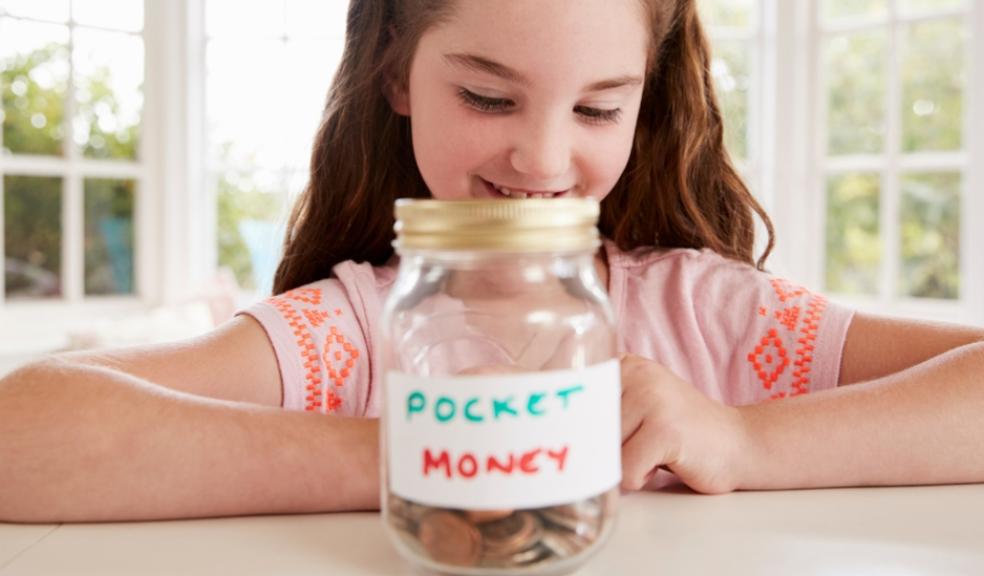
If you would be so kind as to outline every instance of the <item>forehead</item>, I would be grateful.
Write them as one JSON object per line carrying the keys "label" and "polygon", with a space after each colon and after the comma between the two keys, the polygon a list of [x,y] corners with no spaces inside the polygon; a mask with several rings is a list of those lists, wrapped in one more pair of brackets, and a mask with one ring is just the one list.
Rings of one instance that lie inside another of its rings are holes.
{"label": "forehead", "polygon": [[458,0],[451,18],[425,33],[418,48],[419,52],[437,52],[437,58],[449,53],[465,53],[479,55],[513,68],[529,77],[537,84],[551,84],[578,83],[621,74],[642,75],[645,70],[647,51],[650,40],[643,2],[635,0]]}

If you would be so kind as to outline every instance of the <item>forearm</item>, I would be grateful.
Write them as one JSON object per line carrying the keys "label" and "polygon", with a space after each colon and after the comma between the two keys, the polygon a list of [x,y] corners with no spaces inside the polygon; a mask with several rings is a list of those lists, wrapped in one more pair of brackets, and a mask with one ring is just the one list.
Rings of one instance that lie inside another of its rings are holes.
{"label": "forearm", "polygon": [[0,520],[37,522],[117,520],[298,512],[374,508],[378,506],[378,433],[375,421],[334,417],[210,399],[166,389],[128,375],[103,368],[65,363],[51,363],[16,372],[0,382]]}
{"label": "forearm", "polygon": [[746,455],[738,466],[739,488],[762,489],[984,482],[984,360],[984,342],[957,348],[907,370],[877,380],[814,394],[739,408],[748,433]]}

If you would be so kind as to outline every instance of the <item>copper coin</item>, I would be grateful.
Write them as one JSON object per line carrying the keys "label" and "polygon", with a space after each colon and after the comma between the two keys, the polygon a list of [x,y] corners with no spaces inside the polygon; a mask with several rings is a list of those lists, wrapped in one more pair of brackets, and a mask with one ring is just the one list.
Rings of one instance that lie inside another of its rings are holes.
{"label": "copper coin", "polygon": [[472,566],[476,564],[480,556],[482,548],[482,536],[478,530],[466,520],[455,513],[443,511],[435,511],[424,516],[419,523],[417,535],[420,543],[434,561],[444,564],[462,566]]}
{"label": "copper coin", "polygon": [[528,512],[518,512],[506,518],[481,525],[481,529],[483,540],[483,551],[490,556],[509,556],[528,549],[538,542],[542,528],[540,521],[535,515]]}
{"label": "copper coin", "polygon": [[513,514],[514,510],[468,510],[464,512],[467,519],[476,524],[482,524],[506,518]]}

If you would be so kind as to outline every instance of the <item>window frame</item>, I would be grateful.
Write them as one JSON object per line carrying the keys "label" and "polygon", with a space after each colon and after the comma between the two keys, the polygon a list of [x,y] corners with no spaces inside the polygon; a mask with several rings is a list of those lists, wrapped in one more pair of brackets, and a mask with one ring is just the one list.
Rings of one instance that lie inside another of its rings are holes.
{"label": "window frame", "polygon": [[[984,325],[984,229],[973,224],[973,215],[984,215],[984,139],[973,128],[984,123],[984,107],[978,101],[984,92],[984,57],[973,57],[984,52],[984,8],[979,1],[969,0],[965,9],[945,12],[968,16],[969,36],[966,48],[968,82],[964,100],[964,148],[959,152],[902,154],[901,149],[901,86],[899,66],[899,35],[906,24],[944,17],[944,11],[901,17],[893,9],[887,18],[841,28],[837,31],[888,28],[888,74],[886,151],[879,155],[832,158],[826,156],[827,138],[822,52],[825,31],[820,28],[821,0],[765,0],[768,13],[766,51],[771,51],[766,78],[766,108],[776,111],[765,119],[768,145],[766,178],[776,190],[773,214],[777,232],[776,255],[770,262],[776,272],[823,292],[826,268],[826,178],[831,173],[859,168],[877,173],[881,177],[880,234],[882,253],[879,294],[874,298],[827,293],[834,300],[863,312]],[[930,171],[953,170],[962,174],[960,249],[960,298],[954,301],[894,296],[899,267],[898,208],[901,199],[900,176],[913,169]]]}
{"label": "window frame", "polygon": [[[137,159],[133,160],[85,159],[73,141],[71,119],[74,114],[74,67],[70,67],[65,112],[65,156],[0,155],[0,253],[4,253],[3,175],[62,177],[62,296],[57,299],[7,301],[0,269],[0,369],[41,354],[66,347],[70,331],[83,330],[102,320],[147,312],[163,304],[179,302],[191,297],[213,273],[208,250],[212,243],[196,220],[209,213],[209,202],[204,198],[201,153],[203,137],[201,79],[204,60],[193,39],[203,33],[202,0],[144,0],[144,28],[131,34],[144,40],[143,106]],[[83,191],[85,177],[134,179],[136,183],[134,203],[134,295],[84,296]],[[71,18],[66,25],[71,29],[78,26]],[[69,35],[69,50],[74,37]]]}
{"label": "window frame", "polygon": [[[66,345],[66,330],[85,326],[105,316],[118,317],[185,300],[217,272],[216,199],[206,184],[205,57],[204,0],[144,0],[145,77],[143,119],[138,163],[125,168],[112,161],[71,159],[0,155],[0,174],[66,175],[63,210],[72,210],[72,229],[62,238],[64,255],[79,252],[65,271],[65,299],[54,301],[4,301],[0,281],[0,372],[5,359],[48,351]],[[826,136],[818,110],[823,104],[822,81],[819,77],[821,37],[818,17],[821,0],[759,0],[755,31],[740,38],[751,46],[747,160],[738,166],[774,220],[778,242],[768,265],[771,271],[822,291],[825,260],[824,223],[826,192]],[[984,57],[973,57],[984,52],[984,1],[969,0],[968,82],[965,115],[964,181],[961,235],[961,301],[955,302],[885,299],[875,300],[853,299],[834,294],[828,296],[861,310],[984,325],[984,226],[974,226],[973,215],[984,215],[984,135],[972,128],[984,125],[984,106],[976,102],[984,95]],[[134,176],[137,180],[135,274],[137,293],[131,297],[82,297],[82,258],[79,246],[64,246],[70,237],[82,237],[82,183],[85,176]],[[931,168],[940,160],[929,156],[910,160]],[[0,217],[0,251],[4,242],[3,221]],[[4,196],[0,177],[0,214]]]}

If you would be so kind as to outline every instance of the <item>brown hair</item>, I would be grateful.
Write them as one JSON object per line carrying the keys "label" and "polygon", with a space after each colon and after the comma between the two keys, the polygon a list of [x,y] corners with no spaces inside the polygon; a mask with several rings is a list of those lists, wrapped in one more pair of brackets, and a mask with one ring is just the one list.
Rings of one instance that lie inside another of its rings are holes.
{"label": "brown hair", "polygon": [[[333,266],[347,259],[381,265],[393,255],[393,202],[400,197],[425,198],[430,196],[415,163],[408,119],[393,112],[384,93],[393,82],[406,85],[417,42],[426,30],[451,16],[449,0],[351,0],[344,55],[329,94],[311,158],[309,183],[291,213],[283,256],[274,279],[274,294],[330,276]],[[625,172],[601,205],[600,231],[625,251],[639,246],[707,248],[731,258],[762,267],[773,246],[773,229],[770,220],[739,177],[724,147],[722,121],[710,74],[710,51],[697,14],[696,0],[647,0],[652,38],[649,67],[632,151]],[[753,254],[755,213],[761,218],[769,234],[768,245],[756,263]]]}

